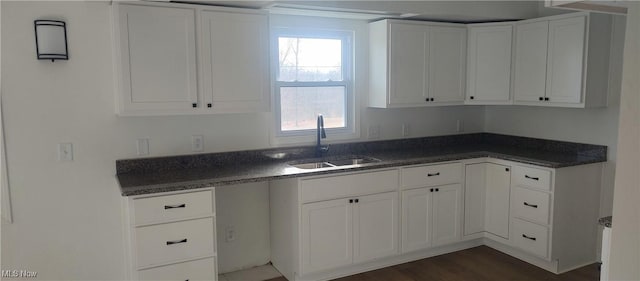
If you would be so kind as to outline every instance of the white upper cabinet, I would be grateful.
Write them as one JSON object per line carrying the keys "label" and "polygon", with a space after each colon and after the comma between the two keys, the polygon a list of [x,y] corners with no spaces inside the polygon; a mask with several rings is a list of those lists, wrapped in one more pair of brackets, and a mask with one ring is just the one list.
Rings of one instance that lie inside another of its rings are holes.
{"label": "white upper cabinet", "polygon": [[201,15],[202,27],[202,54],[201,58],[204,96],[204,101],[207,107],[219,112],[268,111],[269,107],[269,73],[268,18],[265,14],[203,11]]}
{"label": "white upper cabinet", "polygon": [[430,41],[429,56],[430,60],[428,74],[429,74],[428,85],[430,96],[435,103],[456,103],[464,100],[465,87],[464,83],[465,79],[466,65],[466,29],[458,27],[437,27],[435,26],[430,28]]}
{"label": "white upper cabinet", "polygon": [[120,43],[118,48],[121,60],[119,93],[120,113],[138,113],[169,112],[173,113],[192,110],[194,106],[198,107],[198,95],[196,63],[195,24],[195,11],[191,9],[129,5],[118,5],[118,18],[116,31],[119,35]]}
{"label": "white upper cabinet", "polygon": [[611,20],[610,16],[584,13],[576,13],[522,21],[516,25],[516,38],[514,84],[514,104],[568,107],[591,107],[606,106],[607,100]]}
{"label": "white upper cabinet", "polygon": [[466,30],[463,24],[444,24],[413,21],[383,20],[370,24],[370,87],[369,106],[385,108],[400,107],[417,107],[435,105],[457,105],[462,104],[464,97],[465,62],[466,46]]}
{"label": "white upper cabinet", "polygon": [[549,21],[531,22],[530,23],[518,24],[516,28],[516,45],[515,64],[514,83],[515,101],[538,101],[544,99],[546,88],[546,75],[547,57],[548,33]]}
{"label": "white upper cabinet", "polygon": [[259,11],[180,4],[152,3],[115,4],[115,36],[117,57],[119,110],[119,115],[166,115],[269,111],[268,20],[267,15]]}
{"label": "white upper cabinet", "polygon": [[466,104],[510,104],[511,70],[512,60],[511,60],[513,23],[493,23],[491,24],[473,24],[468,27],[467,83]]}

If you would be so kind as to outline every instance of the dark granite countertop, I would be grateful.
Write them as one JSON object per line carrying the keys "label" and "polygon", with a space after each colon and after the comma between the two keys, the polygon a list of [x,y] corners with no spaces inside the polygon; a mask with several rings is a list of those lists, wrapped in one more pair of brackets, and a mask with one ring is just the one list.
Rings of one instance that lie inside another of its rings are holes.
{"label": "dark granite countertop", "polygon": [[558,168],[606,161],[606,147],[602,146],[545,140],[485,133],[472,134],[397,140],[331,145],[328,158],[343,155],[363,155],[380,159],[379,162],[347,167],[335,167],[327,169],[304,170],[289,166],[287,162],[295,160],[313,158],[313,147],[303,147],[232,152],[122,160],[116,162],[117,174],[122,196],[128,196],[215,186],[264,181],[295,177],[338,173],[372,169],[486,157],[501,159],[553,168]]}

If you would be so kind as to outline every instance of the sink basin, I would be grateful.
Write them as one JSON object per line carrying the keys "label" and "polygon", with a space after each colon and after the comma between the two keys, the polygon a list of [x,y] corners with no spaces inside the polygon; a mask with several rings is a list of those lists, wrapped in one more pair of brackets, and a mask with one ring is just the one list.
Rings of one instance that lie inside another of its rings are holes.
{"label": "sink basin", "polygon": [[288,165],[300,169],[327,169],[337,167],[357,166],[364,164],[380,162],[381,160],[375,158],[363,156],[337,156],[339,157],[334,157],[319,159],[312,159],[289,162]]}

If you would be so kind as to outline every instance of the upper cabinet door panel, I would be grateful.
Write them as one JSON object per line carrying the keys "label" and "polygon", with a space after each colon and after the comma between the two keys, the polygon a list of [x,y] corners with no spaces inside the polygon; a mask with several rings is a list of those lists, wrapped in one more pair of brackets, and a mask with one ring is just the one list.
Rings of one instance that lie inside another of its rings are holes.
{"label": "upper cabinet door panel", "polygon": [[428,27],[420,25],[391,23],[390,26],[390,33],[391,35],[389,61],[390,65],[389,74],[389,104],[410,104],[416,106],[427,103],[425,101],[428,94],[426,82],[428,78],[427,73],[428,49]]}
{"label": "upper cabinet door panel", "polygon": [[546,80],[548,31],[549,25],[549,21],[542,21],[540,22],[526,23],[517,25],[516,40],[515,63],[514,86],[514,97],[516,101],[539,101],[545,97],[545,90]]}
{"label": "upper cabinet door panel", "polygon": [[581,103],[583,80],[583,61],[585,41],[585,16],[569,18],[551,21],[549,25],[549,39],[547,81],[546,90],[547,96],[551,102]]}
{"label": "upper cabinet door panel", "polygon": [[467,95],[469,100],[474,102],[501,103],[507,103],[510,99],[512,34],[513,27],[510,25],[471,27],[469,31],[468,62]]}
{"label": "upper cabinet door panel", "polygon": [[197,103],[197,85],[195,31],[195,11],[191,9],[126,5],[120,5],[119,22],[120,46],[122,63],[121,84],[122,93],[121,108],[124,114],[130,110],[186,110],[192,108],[192,103]]}
{"label": "upper cabinet door panel", "polygon": [[464,85],[466,69],[466,28],[462,27],[430,27],[429,70],[429,84],[429,96],[433,98],[435,102],[462,102],[464,99]]}
{"label": "upper cabinet door panel", "polygon": [[207,104],[212,103],[213,110],[248,111],[267,110],[269,101],[269,77],[268,56],[269,52],[268,37],[268,19],[266,15],[258,14],[204,11],[202,15],[202,60],[205,100]]}

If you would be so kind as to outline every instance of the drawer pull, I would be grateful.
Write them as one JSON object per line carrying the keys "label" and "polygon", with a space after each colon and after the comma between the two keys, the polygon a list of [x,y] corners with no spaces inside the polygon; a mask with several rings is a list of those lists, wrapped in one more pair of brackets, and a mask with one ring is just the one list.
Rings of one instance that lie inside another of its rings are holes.
{"label": "drawer pull", "polygon": [[526,175],[525,174],[525,178],[534,180],[538,181],[540,179],[537,177],[533,177]]}
{"label": "drawer pull", "polygon": [[522,237],[533,241],[536,241],[536,238],[534,237],[530,237],[524,234],[522,234]]}
{"label": "drawer pull", "polygon": [[427,176],[430,177],[435,176],[439,176],[440,174],[440,172],[435,172],[437,173],[428,173]]}
{"label": "drawer pull", "polygon": [[534,208],[538,208],[538,205],[530,204],[526,202],[522,203],[526,206]]}
{"label": "drawer pull", "polygon": [[166,245],[171,245],[185,243],[187,242],[187,239],[186,238],[181,240],[168,241],[167,240]]}
{"label": "drawer pull", "polygon": [[186,206],[186,204],[178,204],[176,205],[165,205],[164,208],[165,210],[170,209],[181,208],[185,208]]}

